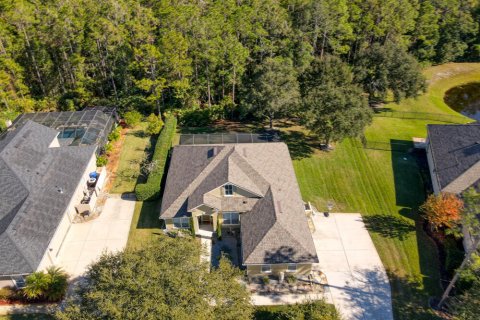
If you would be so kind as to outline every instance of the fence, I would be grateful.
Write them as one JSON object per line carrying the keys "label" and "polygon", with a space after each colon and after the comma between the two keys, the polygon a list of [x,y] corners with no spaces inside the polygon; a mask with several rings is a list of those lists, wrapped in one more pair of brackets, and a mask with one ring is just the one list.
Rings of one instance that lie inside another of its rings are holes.
{"label": "fence", "polygon": [[444,122],[451,123],[464,123],[466,118],[459,116],[455,115],[441,114],[436,113],[414,112],[407,112],[388,110],[375,110],[375,116],[380,117],[388,117],[393,118],[408,119],[427,120]]}
{"label": "fence", "polygon": [[378,141],[374,141],[363,139],[362,140],[362,144],[363,148],[368,149],[380,150],[389,151],[403,152],[407,152],[414,147],[413,142],[405,141],[394,141],[388,142]]}
{"label": "fence", "polygon": [[279,141],[279,139],[276,135],[267,133],[258,134],[242,133],[235,134],[182,134],[180,137],[180,144],[183,145],[215,144],[227,144],[250,143],[257,143],[272,142]]}

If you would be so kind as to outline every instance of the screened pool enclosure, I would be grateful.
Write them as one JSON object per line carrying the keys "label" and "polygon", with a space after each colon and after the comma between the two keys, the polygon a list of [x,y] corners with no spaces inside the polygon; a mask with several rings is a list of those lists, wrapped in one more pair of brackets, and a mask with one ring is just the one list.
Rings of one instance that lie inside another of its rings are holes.
{"label": "screened pool enclosure", "polygon": [[89,107],[81,111],[48,112],[34,113],[26,113],[18,116],[12,124],[12,128],[15,128],[30,120],[54,129],[59,131],[58,139],[61,145],[66,146],[76,146],[97,144],[100,147],[99,150],[107,143],[109,134],[117,118],[116,112],[115,108],[99,107]]}

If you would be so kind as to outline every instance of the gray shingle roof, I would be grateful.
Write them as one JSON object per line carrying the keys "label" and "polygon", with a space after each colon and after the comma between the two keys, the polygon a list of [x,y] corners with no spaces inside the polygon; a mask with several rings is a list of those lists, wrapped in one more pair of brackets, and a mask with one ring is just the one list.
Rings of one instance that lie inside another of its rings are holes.
{"label": "gray shingle roof", "polygon": [[[462,125],[427,125],[429,143],[431,147],[435,170],[441,189],[443,189],[467,171],[467,170],[480,161],[480,125],[476,124],[466,124]],[[480,176],[473,178],[479,179]]]}
{"label": "gray shingle roof", "polygon": [[[182,145],[174,147],[161,208],[161,218],[168,218],[185,215],[191,209],[203,204],[225,211],[235,211],[244,212],[241,217],[242,254],[244,264],[253,264],[299,262],[318,262],[314,245],[305,214],[303,204],[287,146],[283,143],[258,143],[253,144],[219,145],[213,146],[198,145],[194,146]],[[244,203],[242,198],[216,197],[206,193],[228,182],[259,195],[258,198],[250,198]]]}
{"label": "gray shingle roof", "polygon": [[0,175],[1,179],[0,198],[0,275],[7,275],[31,273],[36,270],[59,224],[75,190],[88,164],[96,149],[95,145],[80,147],[76,146],[49,148],[50,144],[57,135],[57,131],[31,121],[27,121],[16,129],[7,133],[0,144]]}

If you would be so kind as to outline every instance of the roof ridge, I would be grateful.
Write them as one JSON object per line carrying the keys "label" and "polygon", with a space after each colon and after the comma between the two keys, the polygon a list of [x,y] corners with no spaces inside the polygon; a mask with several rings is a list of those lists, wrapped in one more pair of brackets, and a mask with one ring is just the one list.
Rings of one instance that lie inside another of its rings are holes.
{"label": "roof ridge", "polygon": [[233,148],[232,147],[228,148],[227,146],[221,150],[217,155],[200,173],[175,200],[164,212],[164,214],[169,211],[173,207],[177,206],[180,208],[183,203],[194,190],[199,186],[201,182],[203,182],[206,177],[208,177],[213,170],[215,168],[232,152]]}
{"label": "roof ridge", "polygon": [[[271,186],[268,182],[243,156],[239,154],[237,150],[234,147],[234,153],[233,151],[229,158],[231,158],[233,162],[250,180],[259,190],[261,194],[259,195],[264,196],[265,194]],[[242,168],[242,164],[244,166],[248,166],[248,169],[252,171],[261,181],[267,188],[264,193],[263,189],[265,188],[264,187],[255,182],[247,172],[245,172],[245,168]],[[230,168],[229,166],[229,170],[230,172]]]}

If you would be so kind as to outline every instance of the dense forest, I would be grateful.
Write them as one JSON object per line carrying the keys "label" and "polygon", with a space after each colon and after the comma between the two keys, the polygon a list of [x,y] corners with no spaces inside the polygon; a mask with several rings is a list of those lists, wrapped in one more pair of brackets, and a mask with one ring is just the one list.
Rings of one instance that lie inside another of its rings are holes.
{"label": "dense forest", "polygon": [[[425,83],[420,71],[422,64],[434,64],[452,61],[480,61],[480,3],[475,0],[193,0],[0,0],[0,117],[11,118],[17,113],[38,110],[75,110],[91,105],[116,105],[122,110],[137,109],[145,114],[162,112],[167,109],[190,110],[208,110],[209,117],[223,117],[264,116],[271,119],[303,108],[312,115],[318,113],[320,101],[332,102],[332,109],[345,105],[347,109],[358,110],[355,118],[368,120],[368,115],[361,111],[366,102],[383,100],[389,92],[395,100],[416,95],[423,90]],[[317,119],[311,126],[322,125],[322,119]]]}

